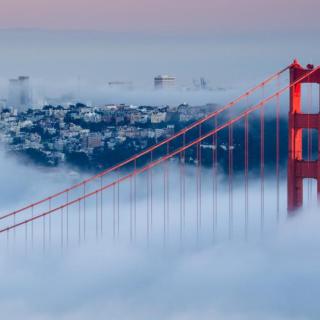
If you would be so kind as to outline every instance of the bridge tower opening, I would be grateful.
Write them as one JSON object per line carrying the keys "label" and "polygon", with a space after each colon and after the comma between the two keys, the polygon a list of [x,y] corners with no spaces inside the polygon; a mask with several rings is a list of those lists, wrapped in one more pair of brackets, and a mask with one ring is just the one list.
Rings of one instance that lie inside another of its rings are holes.
{"label": "bridge tower opening", "polygon": [[[317,70],[299,82],[298,80],[302,77],[310,72],[314,67],[310,64],[305,68],[302,67],[296,59],[290,67],[290,84],[294,84],[290,90],[290,103],[288,129],[288,169],[287,173],[288,177],[287,181],[288,195],[288,209],[290,213],[301,207],[303,203],[303,179],[307,178],[316,179],[317,181],[318,200],[320,193],[320,112],[311,114],[302,112],[302,99],[301,88],[304,83],[315,83],[320,84],[320,70]],[[318,133],[318,156],[316,160],[303,160],[303,147],[302,130],[304,129],[316,129]]]}

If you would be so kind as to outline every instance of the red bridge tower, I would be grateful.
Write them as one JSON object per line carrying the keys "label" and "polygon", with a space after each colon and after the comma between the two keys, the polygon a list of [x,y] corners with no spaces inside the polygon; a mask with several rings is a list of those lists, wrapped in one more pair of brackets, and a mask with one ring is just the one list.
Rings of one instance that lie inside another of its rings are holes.
{"label": "red bridge tower", "polygon": [[[319,197],[320,191],[320,113],[314,114],[301,113],[301,85],[304,83],[316,83],[320,84],[320,70],[316,70],[314,73],[292,86],[290,92],[290,104],[288,130],[288,193],[288,210],[292,211],[302,206],[303,200],[303,178],[312,178],[317,180],[317,191]],[[302,154],[302,130],[305,129],[318,129],[318,159],[314,161],[308,160],[304,160]],[[298,81],[301,77],[309,72],[314,68],[309,64],[305,70],[296,59],[290,67],[290,83],[292,84]]]}

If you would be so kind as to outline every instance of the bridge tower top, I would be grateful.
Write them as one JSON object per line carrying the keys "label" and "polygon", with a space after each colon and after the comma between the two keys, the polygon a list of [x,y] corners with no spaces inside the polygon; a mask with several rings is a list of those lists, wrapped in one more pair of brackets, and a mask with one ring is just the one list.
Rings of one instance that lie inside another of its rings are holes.
{"label": "bridge tower top", "polygon": [[[314,65],[310,64],[308,64],[305,69],[300,63],[299,63],[297,59],[294,59],[294,60],[290,67],[290,79],[291,83],[301,78],[312,70],[314,69]],[[318,70],[317,70],[309,76],[308,76],[304,78],[300,81],[300,84],[305,83],[316,83],[320,84],[320,69]]]}

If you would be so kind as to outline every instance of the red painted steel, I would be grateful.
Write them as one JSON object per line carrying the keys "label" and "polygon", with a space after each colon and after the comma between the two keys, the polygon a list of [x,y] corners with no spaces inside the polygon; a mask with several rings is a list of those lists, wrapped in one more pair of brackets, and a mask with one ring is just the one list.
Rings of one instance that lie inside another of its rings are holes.
{"label": "red painted steel", "polygon": [[[287,182],[288,202],[288,209],[290,213],[301,207],[303,203],[303,178],[313,178],[317,180],[318,188],[318,195],[320,191],[320,167],[319,156],[317,161],[312,161],[309,159],[306,161],[303,160],[302,149],[303,145],[302,138],[302,129],[317,129],[319,136],[320,128],[320,113],[314,114],[308,114],[302,113],[301,108],[302,104],[301,99],[301,87],[303,83],[320,83],[320,69],[309,65],[306,69],[301,66],[296,59],[290,67],[290,104],[288,130],[288,165],[287,174],[288,178]],[[320,146],[318,146],[318,154],[320,154]],[[310,155],[310,150],[308,150],[308,155]],[[310,143],[308,138],[308,147]]]}

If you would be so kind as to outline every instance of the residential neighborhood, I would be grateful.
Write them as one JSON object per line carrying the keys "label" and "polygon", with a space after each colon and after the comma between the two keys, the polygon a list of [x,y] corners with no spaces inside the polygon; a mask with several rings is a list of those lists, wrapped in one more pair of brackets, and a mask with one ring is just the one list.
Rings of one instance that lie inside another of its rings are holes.
{"label": "residential neighborhood", "polygon": [[121,161],[122,156],[135,153],[153,144],[174,134],[177,130],[191,122],[201,118],[213,110],[215,105],[209,105],[194,107],[184,103],[176,107],[162,106],[136,106],[120,104],[114,105],[91,106],[80,103],[53,106],[47,104],[40,109],[30,109],[18,112],[15,108],[3,107],[0,114],[0,140],[9,152],[25,155],[28,159],[42,165],[55,166],[64,163],[89,168],[100,168]]}

